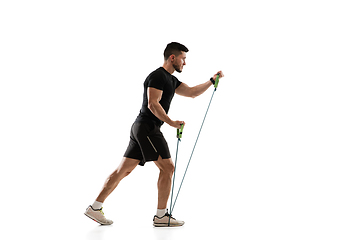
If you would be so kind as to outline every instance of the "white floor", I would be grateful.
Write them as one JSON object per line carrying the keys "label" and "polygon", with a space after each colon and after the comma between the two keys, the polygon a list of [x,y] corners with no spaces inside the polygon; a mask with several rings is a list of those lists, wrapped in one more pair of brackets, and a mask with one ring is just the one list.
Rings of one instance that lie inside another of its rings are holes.
{"label": "white floor", "polygon": [[[70,215],[71,219],[65,218],[61,219],[57,218],[37,219],[33,221],[29,218],[27,222],[2,225],[5,229],[6,239],[24,239],[28,238],[51,239],[82,239],[91,240],[114,239],[152,239],[161,240],[184,239],[206,239],[210,238],[219,239],[329,239],[358,239],[359,235],[358,230],[358,222],[355,217],[352,222],[345,219],[329,219],[329,215],[323,218],[317,218],[316,220],[310,215],[305,218],[299,218],[295,215],[282,218],[275,215],[271,217],[257,213],[253,215],[232,216],[230,211],[226,214],[214,214],[210,218],[210,214],[206,216],[199,222],[199,216],[196,214],[183,219],[187,221],[183,227],[175,228],[154,228],[148,218],[140,216],[136,219],[135,217],[131,217],[127,220],[123,219],[119,216],[115,217],[115,223],[111,226],[99,226],[95,223],[85,218],[81,213]],[[281,210],[275,212],[282,214]]]}
{"label": "white floor", "polygon": [[[155,210],[152,206],[156,201],[153,194],[147,191],[141,192],[135,192],[139,186],[136,172],[131,180],[127,181],[113,193],[104,206],[105,215],[115,222],[110,226],[100,226],[83,214],[88,203],[87,194],[83,192],[71,201],[60,195],[65,195],[67,191],[61,191],[59,195],[54,192],[52,197],[40,198],[37,202],[35,195],[17,199],[4,208],[1,228],[8,239],[74,239],[78,240],[127,239],[150,239],[162,240],[185,239],[282,239],[286,240],[291,239],[359,239],[359,208],[356,189],[350,194],[345,190],[322,190],[308,186],[308,190],[283,188],[286,184],[270,187],[275,181],[268,179],[271,184],[263,183],[259,184],[255,183],[251,187],[239,182],[238,186],[232,185],[237,191],[222,190],[213,185],[213,189],[217,192],[212,192],[210,187],[205,185],[203,189],[196,189],[189,184],[185,185],[183,194],[178,202],[174,213],[175,217],[186,222],[183,227],[175,228],[153,228],[152,219]],[[144,193],[149,193],[149,200],[144,201]],[[151,184],[146,184],[143,189],[148,188]],[[147,170],[152,171],[151,167]]]}

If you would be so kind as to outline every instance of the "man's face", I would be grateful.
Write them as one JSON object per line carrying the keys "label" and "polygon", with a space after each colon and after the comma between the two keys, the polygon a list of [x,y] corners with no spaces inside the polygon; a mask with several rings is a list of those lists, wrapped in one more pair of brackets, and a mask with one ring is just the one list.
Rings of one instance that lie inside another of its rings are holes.
{"label": "man's face", "polygon": [[174,58],[173,62],[173,66],[176,71],[180,73],[182,72],[184,64],[185,66],[186,64],[185,60],[186,58],[186,52],[181,51],[181,55],[180,53],[177,57]]}

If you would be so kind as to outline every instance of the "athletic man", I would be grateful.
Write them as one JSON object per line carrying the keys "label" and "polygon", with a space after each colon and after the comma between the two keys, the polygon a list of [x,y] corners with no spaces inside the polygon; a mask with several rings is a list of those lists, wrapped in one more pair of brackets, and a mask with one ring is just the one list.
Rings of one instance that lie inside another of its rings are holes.
{"label": "athletic man", "polygon": [[130,139],[129,145],[119,166],[107,179],[102,189],[95,202],[86,209],[85,215],[103,225],[111,225],[113,221],[105,218],[102,208],[102,204],[123,178],[130,174],[134,168],[138,165],[144,166],[146,162],[153,161],[160,170],[158,182],[158,207],[157,212],[153,219],[154,227],[167,226],[170,218],[170,226],[182,226],[184,222],[176,219],[169,215],[166,208],[171,188],[171,183],[174,167],[166,140],[160,130],[160,128],[164,122],[175,128],[179,129],[184,121],[173,120],[167,115],[174,93],[176,93],[182,96],[195,98],[203,93],[213,84],[218,73],[220,78],[224,76],[221,71],[217,72],[209,81],[191,88],[186,84],[179,81],[176,77],[172,75],[174,71],[182,72],[188,50],[184,45],[174,42],[168,44],[164,52],[164,62],[163,66],[152,72],[146,79],[144,83],[144,90],[142,107],[139,114],[131,128]]}

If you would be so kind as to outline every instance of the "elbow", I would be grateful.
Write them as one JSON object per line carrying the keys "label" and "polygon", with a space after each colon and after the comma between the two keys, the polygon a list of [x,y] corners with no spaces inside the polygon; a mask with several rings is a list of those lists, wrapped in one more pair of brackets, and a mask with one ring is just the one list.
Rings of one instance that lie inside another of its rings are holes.
{"label": "elbow", "polygon": [[189,95],[189,97],[193,98],[193,99],[199,96],[199,94],[198,94],[193,90],[192,90]]}
{"label": "elbow", "polygon": [[195,98],[201,95],[202,94],[199,94],[193,93],[190,97],[194,99]]}
{"label": "elbow", "polygon": [[148,106],[147,106],[150,111],[153,112],[154,112],[155,108],[155,103],[153,102],[148,102]]}

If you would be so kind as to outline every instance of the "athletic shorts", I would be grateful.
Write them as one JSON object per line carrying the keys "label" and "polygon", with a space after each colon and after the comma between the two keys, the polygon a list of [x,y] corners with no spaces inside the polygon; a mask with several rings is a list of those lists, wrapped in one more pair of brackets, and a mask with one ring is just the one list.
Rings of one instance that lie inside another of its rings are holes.
{"label": "athletic shorts", "polygon": [[158,126],[154,123],[150,122],[134,122],[131,128],[130,137],[130,141],[127,149],[124,155],[124,157],[140,160],[139,165],[144,166],[145,163],[149,161],[154,161],[158,160],[158,157],[161,156],[161,158],[166,159],[171,158],[170,152],[166,141],[161,131],[160,130],[160,126]]}

